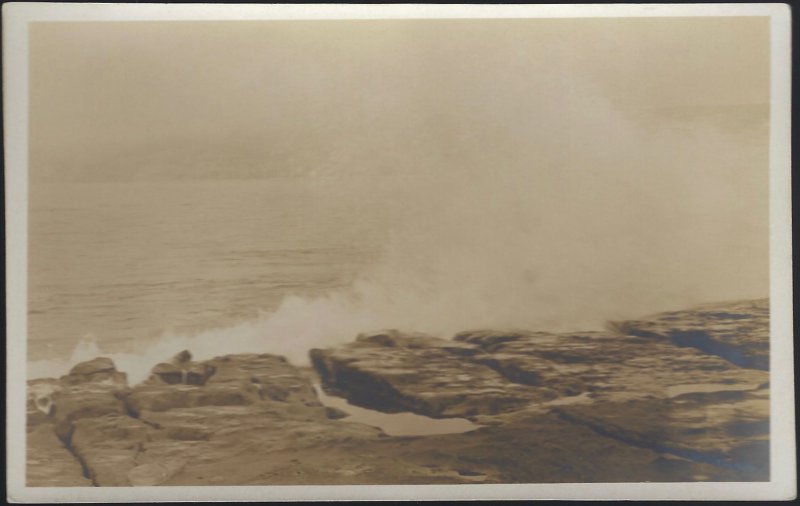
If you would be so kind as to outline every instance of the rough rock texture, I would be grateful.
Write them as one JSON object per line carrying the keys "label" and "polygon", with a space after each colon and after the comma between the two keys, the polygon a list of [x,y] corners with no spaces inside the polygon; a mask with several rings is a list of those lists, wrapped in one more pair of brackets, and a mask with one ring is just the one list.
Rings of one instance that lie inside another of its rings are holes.
{"label": "rough rock texture", "polygon": [[637,398],[645,396],[669,397],[671,392],[683,386],[690,390],[694,384],[722,384],[729,388],[753,388],[768,380],[768,375],[760,371],[743,370],[714,355],[708,355],[695,349],[676,347],[669,343],[611,333],[595,332],[569,334],[467,332],[456,335],[455,340],[475,344],[481,351],[473,356],[473,360],[498,371],[510,382],[523,383],[535,389],[547,390],[553,398],[562,398],[590,393],[593,399],[608,399]]}
{"label": "rough rock texture", "polygon": [[26,472],[28,484],[32,486],[91,486],[92,482],[86,477],[79,461],[67,449],[57,437],[53,425],[48,423],[41,423],[27,433],[27,451]]}
{"label": "rough rock texture", "polygon": [[507,381],[500,373],[468,359],[468,355],[475,352],[474,348],[459,343],[416,334],[405,339],[397,330],[372,335],[366,334],[359,336],[355,342],[338,349],[326,350],[313,349],[309,354],[325,386],[333,393],[342,393],[351,403],[388,412],[410,411],[433,417],[468,416],[484,413],[492,414],[521,407],[535,400],[542,400],[533,389]]}
{"label": "rough rock texture", "polygon": [[[244,453],[255,452],[262,457],[277,451],[291,452],[326,440],[373,439],[385,437],[378,428],[334,421],[329,410],[319,402],[307,374],[292,366],[281,356],[245,354],[220,357],[200,363],[182,362],[184,370],[214,370],[201,386],[186,374],[181,383],[172,383],[173,377],[164,378],[158,365],[149,380],[132,388],[108,381],[108,376],[78,382],[71,374],[59,380],[35,380],[29,388],[29,465],[28,486],[98,485],[105,486],[159,485],[184,473],[193,474],[199,466],[211,479],[223,471],[225,483],[236,479],[240,470],[221,471],[217,466]],[[52,450],[58,459],[52,467],[40,456]],[[37,409],[37,404],[50,406],[48,410]],[[83,374],[85,364],[79,364],[78,374]],[[214,473],[206,469],[210,466],[216,468]]]}
{"label": "rough rock texture", "polygon": [[769,367],[769,299],[708,305],[689,310],[667,312],[642,320],[615,322],[610,325],[622,333],[650,338],[670,340],[674,345],[694,347],[706,353],[717,355],[739,366],[767,371]]}
{"label": "rough rock texture", "polygon": [[[187,350],[154,367],[150,379],[132,387],[109,359],[101,358],[79,364],[63,378],[31,380],[28,391],[28,486],[93,486],[313,484],[427,484],[661,481],[753,481],[769,479],[769,373],[751,365],[769,352],[765,300],[658,315],[647,320],[610,325],[610,331],[566,334],[520,331],[469,331],[448,339],[390,331],[360,335],[353,343],[309,352],[324,391],[347,398],[353,404],[390,413],[411,412],[436,418],[467,417],[479,426],[469,432],[420,436],[387,436],[380,428],[355,422],[348,412],[321,403],[314,388],[315,374],[270,354],[237,354],[196,362]],[[690,331],[728,347],[688,344],[673,336]]]}
{"label": "rough rock texture", "polygon": [[769,398],[765,389],[750,391],[732,391],[705,393],[686,393],[669,400],[649,399],[595,405],[567,406],[557,408],[556,412],[566,420],[583,424],[599,433],[633,445],[732,470],[753,480],[769,480]]}
{"label": "rough rock texture", "polygon": [[[509,422],[534,413],[553,413],[566,423],[583,425],[599,435],[665,455],[704,463],[730,471],[741,480],[768,480],[769,412],[768,373],[751,365],[768,356],[768,301],[753,301],[668,313],[651,318],[651,326],[636,321],[609,325],[610,331],[566,334],[520,331],[474,331],[457,334],[451,342],[411,335],[406,339],[396,331],[362,336],[354,342],[336,349],[312,350],[311,356],[327,391],[345,396],[353,403],[388,411],[405,409],[433,417],[466,416],[482,424],[508,427]],[[717,342],[725,342],[725,352],[695,343],[688,345],[674,335],[685,336],[689,329],[697,335],[704,332]],[[749,363],[731,357],[750,357]],[[652,335],[639,330],[646,327]]]}

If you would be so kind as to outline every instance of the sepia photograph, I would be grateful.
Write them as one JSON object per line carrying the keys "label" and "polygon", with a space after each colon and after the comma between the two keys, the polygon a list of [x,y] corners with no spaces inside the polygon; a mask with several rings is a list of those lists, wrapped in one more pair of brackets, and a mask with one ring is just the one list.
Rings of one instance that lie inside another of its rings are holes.
{"label": "sepia photograph", "polygon": [[621,6],[242,5],[18,4],[4,4],[3,78],[5,102],[9,501],[79,500],[463,498],[673,498],[787,499],[796,496],[792,363],[789,125],[789,9],[780,4]]}

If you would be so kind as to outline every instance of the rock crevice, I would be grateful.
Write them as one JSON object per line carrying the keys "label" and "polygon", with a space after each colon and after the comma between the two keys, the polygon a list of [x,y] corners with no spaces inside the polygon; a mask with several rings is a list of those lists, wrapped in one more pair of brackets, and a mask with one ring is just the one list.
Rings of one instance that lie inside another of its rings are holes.
{"label": "rock crevice", "polygon": [[654,339],[668,340],[678,346],[693,347],[705,353],[718,356],[740,367],[751,368],[765,371],[769,371],[769,302],[767,298],[753,301],[744,301],[735,303],[708,305],[694,309],[664,313],[646,319],[617,322],[610,322],[609,328],[624,334]]}
{"label": "rock crevice", "polygon": [[310,350],[310,358],[324,392],[345,398],[353,405],[399,415],[413,413],[432,418],[467,418],[481,428],[461,433],[391,437],[375,426],[354,422],[348,412],[322,405],[313,386],[313,374],[271,354],[235,354],[196,362],[187,350],[155,366],[149,379],[132,387],[110,359],[102,357],[76,365],[67,376],[29,381],[27,430],[28,448],[27,481],[29,486],[86,486],[316,484],[513,483],[649,481],[757,481],[769,479],[768,300],[711,306],[614,324],[605,332],[563,333],[482,330],[463,332],[449,339],[393,330],[359,335],[353,342],[333,348]]}

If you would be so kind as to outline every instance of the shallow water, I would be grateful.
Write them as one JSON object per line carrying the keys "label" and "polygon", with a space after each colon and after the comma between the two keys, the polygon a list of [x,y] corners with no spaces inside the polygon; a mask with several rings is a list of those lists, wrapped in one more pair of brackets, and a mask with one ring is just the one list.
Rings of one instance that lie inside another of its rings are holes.
{"label": "shallow water", "polygon": [[578,395],[561,397],[545,403],[546,406],[559,406],[579,404],[589,403],[593,401],[590,392],[584,392]]}
{"label": "shallow water", "polygon": [[752,385],[713,383],[704,383],[700,384],[692,384],[671,386],[666,388],[665,393],[670,398],[689,393],[711,393],[725,391],[744,391],[756,389],[758,385]]}
{"label": "shallow water", "polygon": [[361,423],[382,429],[388,436],[411,436],[462,433],[481,428],[467,419],[459,418],[436,419],[412,413],[394,413],[390,414],[353,405],[343,398],[327,395],[316,382],[314,388],[321,403],[326,406],[336,408],[348,413],[350,415],[342,420],[347,421]]}

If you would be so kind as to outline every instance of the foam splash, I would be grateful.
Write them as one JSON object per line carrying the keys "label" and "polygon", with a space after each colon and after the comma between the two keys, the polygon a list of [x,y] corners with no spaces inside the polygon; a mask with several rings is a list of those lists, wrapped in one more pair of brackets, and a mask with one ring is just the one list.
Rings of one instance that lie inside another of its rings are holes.
{"label": "foam splash", "polygon": [[133,385],[146,379],[154,365],[168,360],[182,350],[190,350],[194,360],[204,360],[227,354],[246,353],[273,353],[283,355],[296,364],[304,365],[308,363],[307,351],[317,345],[345,342],[353,338],[357,329],[368,322],[342,316],[350,311],[342,299],[335,297],[302,298],[291,296],[286,298],[275,312],[230,327],[210,329],[194,334],[166,333],[156,340],[142,345],[138,352],[113,352],[102,349],[94,337],[88,336],[79,343],[70,357],[65,360],[43,360],[30,362],[28,366],[28,379],[59,376],[67,373],[71,367],[77,363],[100,356],[111,357],[119,370],[128,374],[129,383]]}
{"label": "foam splash", "polygon": [[453,124],[442,144],[458,147],[440,153],[435,149],[387,166],[388,173],[364,177],[365,166],[320,167],[308,184],[320,186],[319,197],[358,203],[352,219],[365,219],[376,209],[389,235],[379,262],[366,268],[352,286],[313,297],[286,296],[276,311],[228,328],[211,329],[192,335],[169,333],[135,353],[107,353],[91,338],[80,344],[68,360],[30,363],[29,378],[65,374],[73,363],[103,355],[112,359],[134,384],[146,378],[152,366],[187,348],[198,361],[232,353],[277,353],[298,364],[307,364],[309,348],[332,346],[352,340],[359,332],[389,328],[424,332],[443,337],[474,328],[524,328],[542,330],[589,330],[602,328],[603,322],[687,307],[701,302],[764,297],[768,290],[768,235],[766,159],[766,132],[755,119],[744,126],[750,143],[706,124],[689,123],[652,130],[641,127],[591,89],[573,86],[567,100],[533,94],[525,107],[505,111],[504,121],[499,121],[494,104],[476,104],[474,124],[484,126],[476,132],[466,123]]}

